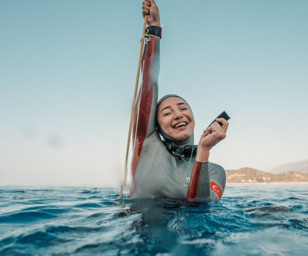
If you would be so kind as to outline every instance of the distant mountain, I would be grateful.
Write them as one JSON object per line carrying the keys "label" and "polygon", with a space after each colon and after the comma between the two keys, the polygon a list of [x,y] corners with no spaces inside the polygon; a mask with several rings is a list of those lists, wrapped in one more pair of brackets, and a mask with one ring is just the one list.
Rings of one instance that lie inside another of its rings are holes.
{"label": "distant mountain", "polygon": [[270,173],[279,174],[279,173],[283,173],[287,171],[293,171],[305,173],[308,173],[308,160],[304,161],[302,161],[290,163],[280,165],[276,167],[271,170],[270,169]]}
{"label": "distant mountain", "polygon": [[227,179],[227,183],[263,183],[286,182],[308,182],[308,173],[303,173],[292,171],[288,171],[281,174],[274,174],[261,171],[251,168],[240,168],[242,169],[234,170],[226,170]]}

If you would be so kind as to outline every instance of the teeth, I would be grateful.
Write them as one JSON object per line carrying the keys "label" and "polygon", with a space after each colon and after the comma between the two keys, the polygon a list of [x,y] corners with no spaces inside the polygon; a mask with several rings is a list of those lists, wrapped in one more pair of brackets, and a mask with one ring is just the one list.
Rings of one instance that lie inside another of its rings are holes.
{"label": "teeth", "polygon": [[184,126],[188,123],[184,122],[181,122],[177,124],[176,123],[175,128],[181,127],[179,126]]}

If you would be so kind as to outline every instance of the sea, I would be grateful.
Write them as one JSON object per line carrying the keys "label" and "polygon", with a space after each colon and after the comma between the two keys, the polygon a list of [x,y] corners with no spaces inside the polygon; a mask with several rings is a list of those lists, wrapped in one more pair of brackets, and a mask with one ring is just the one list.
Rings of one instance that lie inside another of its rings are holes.
{"label": "sea", "polygon": [[131,200],[126,194],[123,199],[119,200],[119,187],[0,187],[0,255],[159,255],[163,256],[172,255],[308,255],[308,184],[288,183],[290,184],[227,184],[222,200],[218,203],[189,203],[181,200],[159,199],[153,199]]}

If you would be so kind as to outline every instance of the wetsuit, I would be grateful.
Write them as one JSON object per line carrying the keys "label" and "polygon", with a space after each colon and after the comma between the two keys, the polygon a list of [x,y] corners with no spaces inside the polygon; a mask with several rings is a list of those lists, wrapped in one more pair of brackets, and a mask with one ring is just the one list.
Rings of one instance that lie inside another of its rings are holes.
{"label": "wetsuit", "polygon": [[[195,156],[191,157],[187,156],[182,158],[173,156],[167,149],[160,136],[160,132],[156,124],[156,113],[158,93],[159,51],[160,38],[155,36],[150,36],[150,40],[145,47],[143,59],[143,81],[138,96],[135,108],[135,112],[133,134],[133,144],[134,150],[132,164],[132,174],[133,182],[130,195],[134,198],[149,198],[158,197],[180,199],[186,199],[190,201],[209,202],[209,201],[216,202],[220,200],[225,187],[225,170],[220,166],[209,162],[203,163],[195,162]],[[193,145],[193,135],[184,142],[175,141],[179,148],[187,145]],[[188,165],[191,159],[191,166]]]}

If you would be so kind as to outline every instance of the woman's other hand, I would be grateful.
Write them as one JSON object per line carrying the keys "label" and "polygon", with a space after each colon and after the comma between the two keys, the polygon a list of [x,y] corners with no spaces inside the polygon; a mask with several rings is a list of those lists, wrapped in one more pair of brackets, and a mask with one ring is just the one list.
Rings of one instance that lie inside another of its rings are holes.
{"label": "woman's other hand", "polygon": [[226,137],[226,133],[228,128],[229,123],[223,118],[217,118],[215,122],[206,129],[201,136],[199,143],[198,148],[196,159],[196,161],[200,162],[204,162],[208,161],[210,149]]}

